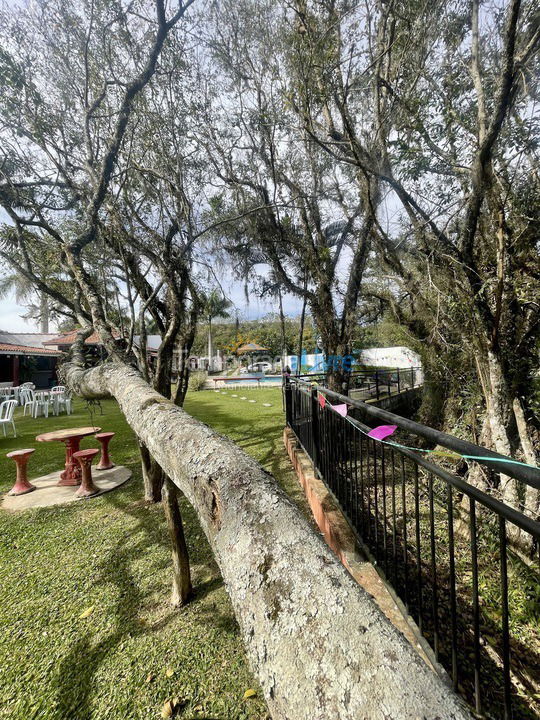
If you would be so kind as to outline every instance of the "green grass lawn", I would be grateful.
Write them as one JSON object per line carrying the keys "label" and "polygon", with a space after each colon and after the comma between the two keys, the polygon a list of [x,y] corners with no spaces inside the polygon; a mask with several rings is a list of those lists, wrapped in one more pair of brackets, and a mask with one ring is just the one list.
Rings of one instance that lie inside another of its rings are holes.
{"label": "green grass lawn", "polygon": [[[168,603],[170,591],[170,553],[161,507],[144,505],[136,441],[114,401],[105,401],[90,413],[84,401],[76,400],[74,415],[33,419],[16,412],[17,439],[0,437],[0,492],[5,493],[14,481],[14,463],[4,455],[14,448],[36,447],[28,468],[30,477],[55,471],[63,465],[63,445],[55,443],[35,443],[35,435],[48,430],[95,424],[117,434],[110,447],[114,462],[131,467],[134,477],[117,491],[92,500],[17,514],[0,513],[0,716],[17,720],[34,718],[62,720],[159,718],[164,701],[177,697],[184,702],[179,718],[260,719],[268,715],[261,694],[249,669],[233,613],[209,547],[192,510],[184,503],[183,507],[196,591],[195,600],[182,610],[173,610]],[[254,403],[209,391],[190,394],[185,409],[230,437],[277,476],[279,481],[302,502],[298,487],[289,468],[281,440],[283,424],[280,389],[234,391],[258,402]],[[256,699],[243,700],[247,688],[257,689]],[[82,447],[96,446],[94,439],[84,439]],[[87,608],[94,608],[88,618],[79,617]]]}
{"label": "green grass lawn", "polygon": [[[282,408],[282,394],[281,387],[255,389],[227,390],[225,394],[211,390],[188,394],[184,408],[191,414],[211,426],[220,433],[229,437],[249,454],[258,460],[264,468],[273,474],[281,485],[297,504],[304,508],[308,508],[305,497],[297,480],[285,451],[282,439],[285,417]],[[264,407],[265,402],[272,407]],[[250,400],[257,401],[251,404]]]}

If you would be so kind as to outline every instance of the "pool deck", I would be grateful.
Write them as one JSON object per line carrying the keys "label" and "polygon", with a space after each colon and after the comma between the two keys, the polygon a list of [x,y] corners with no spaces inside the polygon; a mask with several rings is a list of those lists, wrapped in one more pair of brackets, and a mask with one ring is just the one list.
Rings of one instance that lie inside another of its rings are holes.
{"label": "pool deck", "polygon": [[220,376],[216,377],[209,376],[204,389],[211,389],[216,390],[226,388],[231,389],[248,388],[271,387],[277,387],[282,385],[282,375],[274,376],[263,376],[258,379],[249,376],[245,379],[242,379],[241,376],[233,376],[230,378]]}

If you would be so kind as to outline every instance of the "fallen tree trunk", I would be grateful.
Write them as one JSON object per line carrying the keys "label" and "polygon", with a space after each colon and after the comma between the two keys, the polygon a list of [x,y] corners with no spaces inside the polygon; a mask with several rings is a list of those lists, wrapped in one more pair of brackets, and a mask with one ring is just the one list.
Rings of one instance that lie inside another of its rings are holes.
{"label": "fallen tree trunk", "polygon": [[172,481],[180,488],[195,509],[219,565],[239,623],[252,667],[258,676],[273,720],[387,720],[428,718],[461,719],[471,716],[451,690],[429,669],[401,635],[388,621],[368,594],[358,586],[270,475],[236,446],[155,392],[134,369],[113,361],[86,371],[73,364],[64,365],[67,383],[78,394],[88,398],[113,396],[136,434]]}

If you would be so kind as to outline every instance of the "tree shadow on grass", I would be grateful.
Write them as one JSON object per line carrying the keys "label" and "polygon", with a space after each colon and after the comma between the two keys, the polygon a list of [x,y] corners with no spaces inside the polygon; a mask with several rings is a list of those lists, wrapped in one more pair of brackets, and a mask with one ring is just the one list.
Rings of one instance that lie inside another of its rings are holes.
{"label": "tree shadow on grass", "polygon": [[[122,492],[103,495],[102,501],[121,513],[126,513],[136,519],[137,523],[131,532],[132,537],[140,533],[139,540],[131,544],[121,540],[103,557],[99,567],[101,573],[95,584],[114,584],[117,588],[116,607],[111,611],[112,627],[105,637],[96,641],[91,630],[87,630],[72,646],[58,668],[56,682],[56,709],[61,720],[92,720],[92,700],[96,690],[96,677],[101,666],[125,639],[160,631],[167,627],[178,611],[172,609],[161,619],[149,626],[139,620],[138,615],[145,606],[145,601],[151,594],[151,590],[142,591],[131,570],[131,565],[153,545],[165,547],[168,553],[156,569],[169,576],[170,572],[169,538],[164,524],[140,502],[135,503]],[[207,596],[224,585],[209,546],[199,525],[196,513],[186,501],[182,500],[182,511],[192,564],[205,565],[211,577],[202,583],[195,583],[193,603],[199,603],[197,611],[208,618],[207,622],[225,633],[238,634],[238,626],[234,617],[229,613],[223,612],[213,603],[200,603]],[[265,426],[263,432],[251,422],[245,423],[233,414],[223,411],[215,413],[213,408],[214,420],[234,430],[236,443],[246,450],[250,450],[281,481],[283,474],[281,463],[284,456],[280,450],[281,434]],[[92,623],[92,616],[81,622]]]}
{"label": "tree shadow on grass", "polygon": [[[97,642],[93,641],[93,632],[89,629],[77,640],[63,660],[58,669],[57,680],[57,707],[61,717],[66,719],[89,720],[92,716],[91,700],[95,689],[94,678],[100,666],[125,637],[132,637],[146,633],[148,629],[138,620],[137,615],[144,597],[130,570],[130,564],[147,548],[149,543],[158,541],[155,529],[149,527],[145,521],[138,523],[135,533],[144,530],[142,538],[131,546],[121,540],[116,543],[115,547],[104,555],[99,566],[100,572],[96,585],[113,583],[118,589],[115,609],[111,613],[114,623],[113,629],[103,638]],[[83,622],[92,624],[92,615]]]}
{"label": "tree shadow on grass", "polygon": [[[153,633],[164,629],[175,617],[179,611],[171,608],[165,616],[150,626],[139,620],[138,613],[145,607],[145,599],[151,594],[151,590],[142,591],[130,568],[132,563],[141,557],[153,544],[168,548],[168,534],[156,514],[143,507],[128,504],[122,496],[111,493],[104,497],[106,504],[135,518],[138,522],[131,532],[131,537],[139,536],[136,542],[130,543],[121,538],[101,559],[96,585],[115,585],[117,589],[117,599],[115,607],[111,612],[112,628],[105,637],[96,641],[91,630],[86,630],[73,645],[58,667],[56,679],[56,710],[61,720],[92,720],[92,699],[96,691],[96,676],[100,667],[125,639]],[[193,559],[208,566],[213,577],[195,587],[193,602],[198,603],[208,594],[221,586],[223,582],[220,576],[215,577],[215,563],[209,561],[209,550],[204,546],[205,540],[190,550]],[[193,510],[183,507],[188,535],[202,535]],[[170,556],[169,554],[154,568],[169,576],[171,569]],[[219,626],[226,623],[219,613],[212,615],[212,622]],[[80,623],[93,623],[91,615]]]}

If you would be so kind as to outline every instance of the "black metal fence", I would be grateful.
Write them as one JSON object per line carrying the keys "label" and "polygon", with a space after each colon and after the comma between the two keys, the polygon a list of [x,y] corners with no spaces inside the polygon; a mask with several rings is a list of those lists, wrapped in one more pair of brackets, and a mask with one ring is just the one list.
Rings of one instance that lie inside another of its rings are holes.
{"label": "black metal fence", "polygon": [[[344,373],[343,387],[342,389],[345,394],[350,394],[357,399],[365,400],[372,399],[378,400],[383,397],[398,394],[405,390],[420,387],[423,383],[423,373],[421,367],[413,367],[409,368],[374,368]],[[295,379],[303,380],[309,382],[325,383],[327,379],[327,373],[296,375]]]}
{"label": "black metal fence", "polygon": [[[388,412],[294,377],[285,384],[286,419],[324,482],[335,497],[369,556],[399,597],[433,651],[434,657],[446,670],[454,687],[469,701],[479,715],[496,718],[539,718],[540,702],[540,598],[539,567],[540,522],[501,501],[495,494],[501,482],[517,482],[521,498],[527,486],[540,488],[540,469],[508,462],[508,458]],[[390,437],[385,443],[368,437],[369,429],[381,424],[398,425],[399,448]],[[436,463],[426,459],[437,457],[421,451],[428,444],[448,449],[454,457]],[[481,471],[487,479],[487,492],[466,481],[463,476],[472,468]],[[348,416],[340,416],[330,404],[348,403]],[[326,399],[324,408],[319,401],[319,393]]]}

